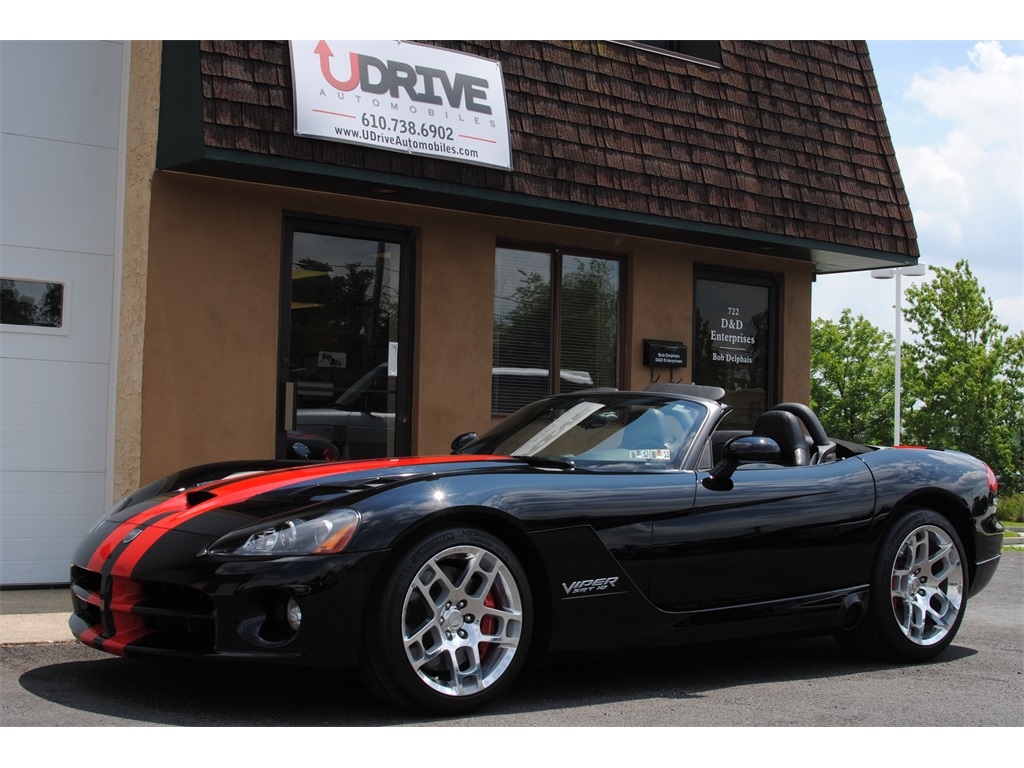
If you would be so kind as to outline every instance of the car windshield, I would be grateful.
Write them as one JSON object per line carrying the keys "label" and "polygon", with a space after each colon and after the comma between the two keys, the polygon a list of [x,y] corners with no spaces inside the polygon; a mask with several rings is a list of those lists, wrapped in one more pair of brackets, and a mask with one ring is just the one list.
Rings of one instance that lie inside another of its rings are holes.
{"label": "car windshield", "polygon": [[582,392],[577,395],[551,398],[526,406],[463,449],[463,453],[535,457],[570,460],[578,466],[598,469],[678,468],[708,413],[708,407],[698,401],[665,399],[656,395],[612,392]]}

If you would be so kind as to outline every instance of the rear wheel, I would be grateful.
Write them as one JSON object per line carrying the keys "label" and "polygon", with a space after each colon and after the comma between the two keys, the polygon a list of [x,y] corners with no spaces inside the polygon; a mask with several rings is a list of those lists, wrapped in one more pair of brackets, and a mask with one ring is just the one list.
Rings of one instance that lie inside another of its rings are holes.
{"label": "rear wheel", "polygon": [[498,538],[475,528],[452,528],[430,535],[408,550],[393,573],[374,591],[366,628],[364,676],[372,689],[385,700],[404,708],[449,715],[488,704],[509,686],[526,658],[532,624],[532,603],[526,576],[517,558]]}
{"label": "rear wheel", "polygon": [[845,644],[874,657],[902,661],[923,661],[937,656],[952,642],[961,625],[966,607],[968,589],[967,562],[962,544],[954,528],[946,518],[932,511],[922,509],[913,511],[890,528],[880,549],[874,568],[867,614],[857,628],[839,637]]}

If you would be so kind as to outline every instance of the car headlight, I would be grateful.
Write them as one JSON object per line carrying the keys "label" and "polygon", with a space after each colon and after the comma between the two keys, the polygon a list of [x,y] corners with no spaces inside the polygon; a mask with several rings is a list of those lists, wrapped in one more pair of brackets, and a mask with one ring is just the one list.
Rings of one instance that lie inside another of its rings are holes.
{"label": "car headlight", "polygon": [[331,554],[343,551],[355,534],[360,518],[359,513],[351,509],[334,509],[311,516],[298,516],[233,533],[215,542],[208,550],[211,554],[247,557],[252,556],[258,557],[315,554]]}

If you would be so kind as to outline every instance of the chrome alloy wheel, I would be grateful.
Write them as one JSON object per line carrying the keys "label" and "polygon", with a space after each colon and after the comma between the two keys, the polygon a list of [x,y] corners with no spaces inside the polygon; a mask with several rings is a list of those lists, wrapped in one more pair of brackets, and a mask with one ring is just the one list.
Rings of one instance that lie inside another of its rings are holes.
{"label": "chrome alloy wheel", "polygon": [[422,682],[434,690],[452,697],[468,696],[481,691],[497,681],[509,667],[517,651],[523,624],[523,607],[519,589],[510,570],[502,560],[490,551],[476,545],[461,545],[448,548],[431,557],[419,570],[409,586],[404,600],[402,618],[403,642],[407,659]]}
{"label": "chrome alloy wheel", "polygon": [[942,641],[955,626],[964,600],[964,573],[958,548],[951,536],[941,528],[933,525],[924,525],[912,530],[903,541],[898,550],[892,566],[890,591],[893,612],[902,633],[913,643],[919,646],[930,646]]}

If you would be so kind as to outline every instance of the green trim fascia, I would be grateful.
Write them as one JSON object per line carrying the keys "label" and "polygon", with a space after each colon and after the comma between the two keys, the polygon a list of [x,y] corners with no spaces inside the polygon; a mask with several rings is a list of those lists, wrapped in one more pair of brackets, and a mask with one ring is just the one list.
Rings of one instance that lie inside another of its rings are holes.
{"label": "green trim fascia", "polygon": [[159,129],[157,148],[157,169],[174,167],[202,156],[204,151],[203,102],[199,41],[174,41],[162,42],[161,63]]}

